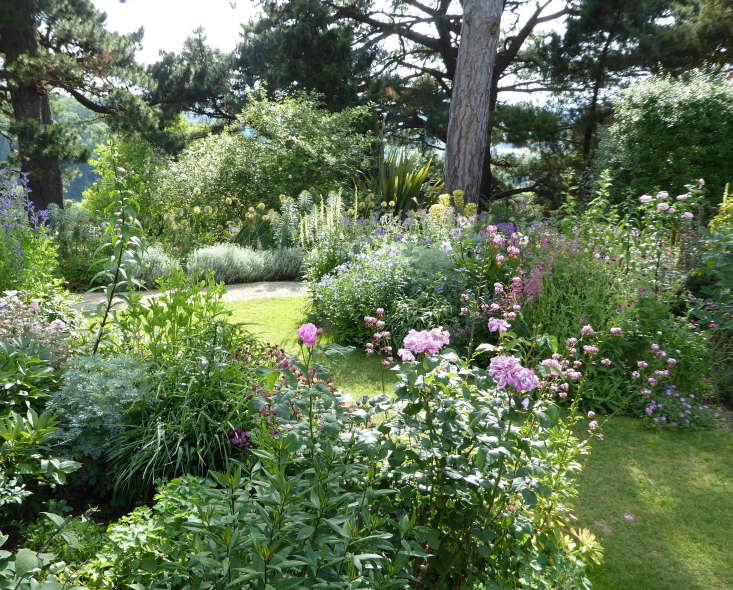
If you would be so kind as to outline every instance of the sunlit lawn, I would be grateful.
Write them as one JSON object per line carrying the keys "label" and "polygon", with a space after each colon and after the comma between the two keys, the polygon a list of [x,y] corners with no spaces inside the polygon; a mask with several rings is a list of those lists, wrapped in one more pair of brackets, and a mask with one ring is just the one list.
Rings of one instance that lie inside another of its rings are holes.
{"label": "sunlit lawn", "polygon": [[[590,572],[594,588],[605,590],[733,590],[733,434],[729,429],[689,433],[648,430],[640,421],[626,418],[614,418],[605,425],[605,439],[594,443],[592,453],[580,478],[580,492],[576,503],[577,525],[591,529],[601,541],[605,551],[604,563]],[[250,330],[266,340],[282,345],[292,353],[298,349],[295,331],[301,322],[307,299],[300,297],[230,303],[233,321],[247,322]],[[349,361],[334,367],[336,383],[355,397],[381,390],[379,361],[355,350]],[[635,520],[627,523],[623,514],[632,514]]]}
{"label": "sunlit lawn", "polygon": [[[306,297],[290,297],[286,298],[259,299],[228,303],[228,308],[232,310],[232,321],[244,323],[249,330],[264,340],[281,346],[290,353],[297,353],[299,349],[296,335],[296,331],[302,322],[307,301]],[[357,399],[364,395],[370,395],[381,391],[381,378],[384,374],[386,392],[390,391],[395,381],[394,376],[387,371],[383,372],[377,359],[368,357],[362,350],[353,350],[347,362],[335,362],[331,369],[337,385]]]}

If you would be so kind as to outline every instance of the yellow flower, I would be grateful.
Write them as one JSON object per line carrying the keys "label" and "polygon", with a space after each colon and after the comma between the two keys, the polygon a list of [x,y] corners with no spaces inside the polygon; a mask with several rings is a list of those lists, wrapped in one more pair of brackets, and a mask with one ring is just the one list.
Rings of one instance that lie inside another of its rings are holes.
{"label": "yellow flower", "polygon": [[252,206],[251,205],[248,209],[249,214],[250,213],[254,213],[255,211],[254,207]]}
{"label": "yellow flower", "polygon": [[201,208],[198,206],[193,207],[193,210],[192,210],[195,215],[199,215],[201,212]]}
{"label": "yellow flower", "polygon": [[440,220],[443,216],[446,210],[446,206],[441,203],[437,203],[430,206],[429,211],[432,217],[436,219],[436,220]]}
{"label": "yellow flower", "polygon": [[454,202],[456,207],[459,211],[463,209],[464,203],[464,191],[460,189],[455,189],[453,193]]}
{"label": "yellow flower", "polygon": [[200,195],[201,193],[201,191],[199,187],[195,187],[197,188],[194,188],[193,193],[195,195]]}
{"label": "yellow flower", "polygon": [[466,216],[473,216],[477,214],[477,212],[478,208],[476,203],[469,203],[465,205],[465,212]]}
{"label": "yellow flower", "polygon": [[283,203],[286,198],[286,195],[284,194],[280,194],[279,196],[279,200]]}
{"label": "yellow flower", "polygon": [[438,198],[439,204],[446,208],[450,206],[451,199],[451,195],[447,193],[444,193],[438,196]]}
{"label": "yellow flower", "polygon": [[381,207],[385,208],[387,207],[387,203],[386,201],[382,201],[381,203]]}
{"label": "yellow flower", "polygon": [[394,200],[393,200],[389,202],[389,206],[391,207],[395,207],[396,204]]}
{"label": "yellow flower", "polygon": [[225,199],[225,203],[228,205],[232,205],[233,201],[234,200],[230,197],[228,197]]}
{"label": "yellow flower", "polygon": [[265,209],[266,207],[264,203],[260,202],[257,206],[257,209],[261,211]]}

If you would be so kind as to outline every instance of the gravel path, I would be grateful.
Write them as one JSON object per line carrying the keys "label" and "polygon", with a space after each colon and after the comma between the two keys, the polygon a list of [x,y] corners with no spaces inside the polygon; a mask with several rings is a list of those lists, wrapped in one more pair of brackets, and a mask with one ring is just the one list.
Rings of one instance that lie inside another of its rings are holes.
{"label": "gravel path", "polygon": [[[306,296],[308,292],[306,284],[302,282],[288,281],[275,281],[271,282],[263,282],[228,285],[222,301],[231,302],[263,298]],[[82,299],[73,306],[82,311],[94,311],[99,302],[105,299],[105,295],[99,291],[82,295]],[[159,291],[154,290],[140,292],[145,300],[159,295]]]}

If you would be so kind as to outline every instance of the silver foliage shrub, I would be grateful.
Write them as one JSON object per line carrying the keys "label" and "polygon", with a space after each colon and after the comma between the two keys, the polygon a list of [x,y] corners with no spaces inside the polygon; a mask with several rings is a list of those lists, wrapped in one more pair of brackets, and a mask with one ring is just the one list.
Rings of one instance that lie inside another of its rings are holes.
{"label": "silver foliage shrub", "polygon": [[302,250],[295,248],[285,248],[262,251],[245,248],[232,244],[220,244],[201,248],[192,252],[188,259],[187,270],[189,274],[213,271],[215,280],[227,284],[279,280],[288,280],[299,279],[302,273],[303,257]]}

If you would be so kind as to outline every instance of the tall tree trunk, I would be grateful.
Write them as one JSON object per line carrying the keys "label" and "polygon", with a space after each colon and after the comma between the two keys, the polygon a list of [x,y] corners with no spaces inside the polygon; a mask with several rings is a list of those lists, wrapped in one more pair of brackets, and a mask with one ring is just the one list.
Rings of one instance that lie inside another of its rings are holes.
{"label": "tall tree trunk", "polygon": [[33,78],[24,73],[12,72],[19,57],[25,55],[32,57],[38,54],[38,44],[31,0],[16,0],[13,10],[3,16],[0,26],[0,50],[5,56],[5,66],[9,70],[8,83],[13,111],[14,127],[17,132],[18,146],[22,171],[29,173],[30,198],[37,210],[47,209],[50,203],[54,203],[63,208],[63,192],[59,159],[52,154],[48,142],[52,135],[48,126],[54,125],[49,96],[42,80]]}
{"label": "tall tree trunk", "polygon": [[503,0],[463,0],[463,15],[460,44],[450,106],[450,114],[446,144],[445,183],[448,190],[462,189],[465,193],[465,202],[478,203],[480,193],[485,154],[488,143],[488,124],[492,75],[498,46]]}

